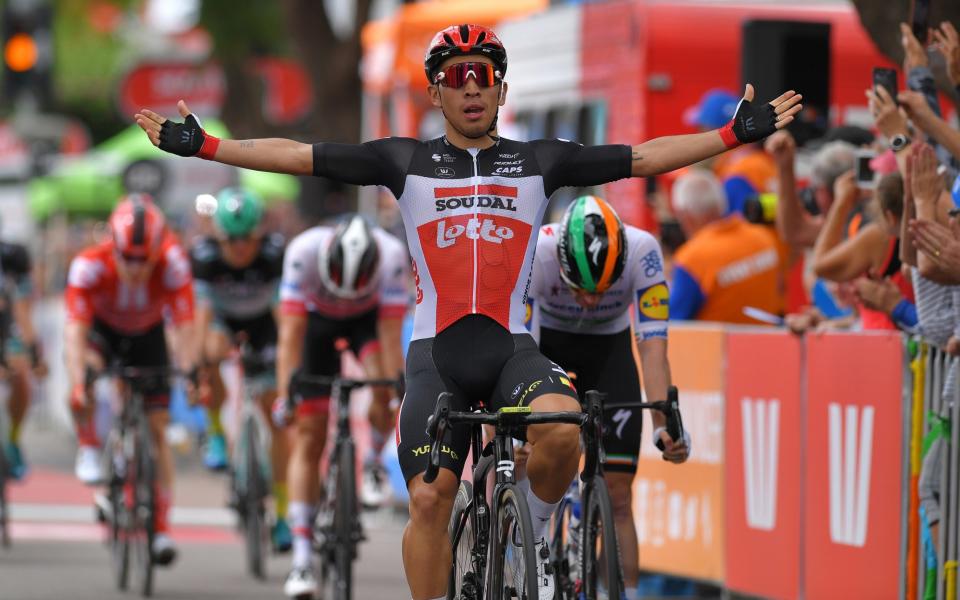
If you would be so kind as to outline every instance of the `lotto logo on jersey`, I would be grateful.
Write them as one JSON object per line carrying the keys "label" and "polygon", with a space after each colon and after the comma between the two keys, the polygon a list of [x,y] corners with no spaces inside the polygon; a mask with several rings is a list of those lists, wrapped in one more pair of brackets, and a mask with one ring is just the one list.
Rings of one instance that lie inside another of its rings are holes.
{"label": "lotto logo on jersey", "polygon": [[482,220],[472,216],[465,224],[453,224],[447,225],[447,220],[440,220],[437,225],[437,231],[436,244],[438,248],[446,248],[454,245],[461,236],[474,240],[480,239],[497,244],[501,244],[503,240],[508,240],[514,237],[513,230],[505,226],[497,226],[492,219],[486,218]]}

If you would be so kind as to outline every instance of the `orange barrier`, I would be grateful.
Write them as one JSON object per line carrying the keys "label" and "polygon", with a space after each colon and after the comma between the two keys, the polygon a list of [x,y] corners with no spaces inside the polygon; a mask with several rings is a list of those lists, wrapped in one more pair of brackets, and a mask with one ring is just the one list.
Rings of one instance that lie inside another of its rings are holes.
{"label": "orange barrier", "polygon": [[[717,327],[710,329],[676,329],[670,333],[670,356],[673,378],[680,388],[685,427],[692,433],[696,450],[689,461],[681,466],[665,462],[647,440],[642,446],[638,475],[634,483],[634,512],[637,528],[641,568],[699,579],[722,581],[724,572],[723,391],[724,330]],[[644,432],[654,431],[649,416],[645,415]]]}

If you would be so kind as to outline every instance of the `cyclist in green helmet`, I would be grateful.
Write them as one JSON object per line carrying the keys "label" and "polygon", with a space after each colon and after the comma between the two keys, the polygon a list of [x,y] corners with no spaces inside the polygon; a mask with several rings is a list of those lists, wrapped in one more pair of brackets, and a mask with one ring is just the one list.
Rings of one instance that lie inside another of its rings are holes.
{"label": "cyclist in green helmet", "polygon": [[[276,354],[277,330],[274,312],[277,305],[285,243],[282,235],[264,233],[261,226],[264,210],[262,200],[251,191],[238,187],[222,189],[216,196],[216,208],[212,215],[215,236],[202,238],[190,249],[197,297],[197,318],[206,380],[210,386],[208,443],[204,459],[208,469],[221,470],[227,467],[227,451],[220,413],[226,393],[218,365],[227,357],[241,336],[264,365],[273,365]],[[285,479],[287,456],[285,437],[275,430],[272,436],[271,456],[276,519],[273,529],[273,544],[278,551],[287,551],[292,541],[286,521],[287,497]],[[272,368],[261,373],[246,373],[247,377],[269,378],[269,385],[260,400],[268,423],[270,408],[276,394]]]}

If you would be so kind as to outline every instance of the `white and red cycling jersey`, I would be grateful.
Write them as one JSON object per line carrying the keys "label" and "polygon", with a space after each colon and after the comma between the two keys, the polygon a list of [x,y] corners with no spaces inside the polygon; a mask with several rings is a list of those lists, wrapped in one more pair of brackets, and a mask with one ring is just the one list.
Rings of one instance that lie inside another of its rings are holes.
{"label": "white and red cycling jersey", "polygon": [[173,233],[167,232],[161,246],[161,255],[147,280],[133,285],[122,280],[118,274],[115,245],[112,240],[88,248],[79,253],[71,262],[65,296],[68,320],[92,324],[96,319],[118,333],[136,335],[144,333],[161,324],[167,316],[175,325],[193,320],[194,299],[190,261]]}
{"label": "white and red cycling jersey", "polygon": [[443,137],[424,142],[408,138],[387,138],[356,145],[322,143],[314,145],[314,174],[358,185],[384,185],[397,197],[403,217],[417,288],[417,303],[412,340],[432,337],[468,314],[483,314],[513,333],[525,333],[525,306],[539,228],[550,196],[559,187],[596,185],[631,176],[631,150],[628,145],[586,146],[558,139],[521,142],[500,138],[489,149],[459,149]]}
{"label": "white and red cycling jersey", "polygon": [[359,298],[343,299],[331,294],[321,280],[319,269],[319,249],[330,243],[334,233],[333,227],[317,226],[303,232],[291,241],[285,252],[280,290],[281,309],[285,314],[304,315],[311,313],[332,319],[340,320],[356,317],[375,309],[381,318],[403,318],[410,304],[409,280],[410,276],[409,260],[406,249],[401,241],[380,228],[372,228],[372,234],[379,250],[378,284],[370,294]]}

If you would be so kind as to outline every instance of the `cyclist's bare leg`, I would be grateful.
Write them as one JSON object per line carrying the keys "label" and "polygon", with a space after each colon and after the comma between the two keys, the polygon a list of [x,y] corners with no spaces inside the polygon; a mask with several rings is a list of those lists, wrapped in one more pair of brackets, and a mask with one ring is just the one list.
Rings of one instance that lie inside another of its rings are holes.
{"label": "cyclist's bare leg", "polygon": [[320,486],[318,465],[326,442],[328,416],[327,411],[297,415],[289,463],[287,470],[287,481],[290,498],[290,524],[293,531],[293,568],[305,568],[309,566],[312,549],[312,520],[313,510],[318,500]]}
{"label": "cyclist's bare leg", "polygon": [[634,473],[608,472],[604,475],[609,490],[613,510],[623,572],[624,585],[627,590],[636,588],[638,577],[638,545],[632,506],[632,485],[634,478]]}
{"label": "cyclist's bare leg", "polygon": [[[580,458],[580,431],[576,425],[556,423],[529,426],[527,433],[527,441],[531,447],[526,469],[533,493],[544,502],[555,503],[560,501],[577,472]],[[562,394],[546,394],[533,400],[530,405],[533,412],[581,411],[579,401]]]}
{"label": "cyclist's bare leg", "polygon": [[[71,412],[78,435],[78,441],[80,445],[99,445],[99,441],[96,438],[96,433],[93,419],[95,411],[95,399],[91,393],[85,406],[78,410],[72,410]],[[95,373],[103,372],[105,366],[105,362],[102,356],[97,352],[91,348],[87,348],[84,353],[84,361],[89,369]]]}
{"label": "cyclist's bare leg", "polygon": [[264,392],[259,399],[264,418],[270,429],[271,435],[271,441],[270,456],[277,517],[286,517],[286,498],[278,498],[278,491],[282,490],[281,494],[286,496],[287,470],[290,452],[286,428],[278,428],[271,417],[271,406],[277,395],[276,390],[272,389]]}
{"label": "cyclist's bare leg", "polygon": [[404,567],[409,588],[414,600],[429,600],[444,596],[446,592],[452,556],[448,535],[448,525],[459,482],[459,476],[447,469],[441,467],[437,479],[431,484],[424,483],[422,474],[415,477],[408,484],[410,517],[403,535],[402,551]]}
{"label": "cyclist's bare leg", "polygon": [[220,411],[226,396],[226,388],[220,373],[219,363],[226,358],[230,350],[230,341],[224,332],[217,330],[212,330],[204,337],[204,353],[205,363],[210,366],[205,367],[207,379],[210,389],[208,411],[211,421],[211,433],[223,434],[219,419]]}
{"label": "cyclist's bare leg", "polygon": [[169,411],[165,409],[153,409],[148,412],[148,418],[155,451],[158,478],[157,479],[157,532],[165,532],[167,528],[167,514],[172,501],[172,496],[174,476],[174,464],[172,450],[166,440],[165,432],[169,419]]}
{"label": "cyclist's bare leg", "polygon": [[11,441],[17,444],[18,440],[20,427],[26,415],[30,400],[29,373],[30,366],[25,355],[7,356],[7,366],[10,371],[9,383],[10,387],[9,406],[9,415],[11,427]]}
{"label": "cyclist's bare leg", "polygon": [[[395,415],[390,406],[390,402],[394,394],[394,388],[378,386],[371,388],[373,398],[368,410],[368,419],[372,428],[373,445],[372,452],[378,456],[388,438],[395,423]],[[366,376],[370,378],[384,378],[388,375],[383,367],[383,353],[379,351],[364,352],[361,360]]]}

